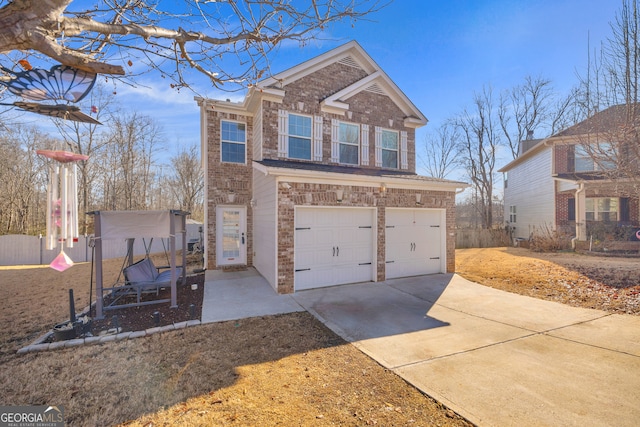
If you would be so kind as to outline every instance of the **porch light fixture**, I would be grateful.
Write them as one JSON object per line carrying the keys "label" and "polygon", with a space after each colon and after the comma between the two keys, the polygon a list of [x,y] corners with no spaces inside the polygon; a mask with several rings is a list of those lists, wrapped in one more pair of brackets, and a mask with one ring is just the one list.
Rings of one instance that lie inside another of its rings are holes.
{"label": "porch light fixture", "polygon": [[422,204],[421,199],[422,201],[422,195],[421,193],[417,193],[415,194],[416,200],[416,205],[420,205]]}
{"label": "porch light fixture", "polygon": [[393,127],[394,121],[393,119],[389,119],[389,127]]}
{"label": "porch light fixture", "polygon": [[387,189],[386,185],[385,183],[381,183],[379,189],[381,193],[385,193]]}
{"label": "porch light fixture", "polygon": [[336,193],[337,202],[340,203],[343,201],[344,190],[342,189],[338,189],[337,188]]}

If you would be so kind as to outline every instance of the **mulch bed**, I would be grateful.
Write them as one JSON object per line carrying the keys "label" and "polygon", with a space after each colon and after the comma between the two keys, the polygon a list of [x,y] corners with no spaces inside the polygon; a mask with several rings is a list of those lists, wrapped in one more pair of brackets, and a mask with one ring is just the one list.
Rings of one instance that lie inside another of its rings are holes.
{"label": "mulch bed", "polygon": [[[200,320],[201,316],[204,291],[204,273],[187,275],[185,284],[177,284],[177,308],[171,308],[169,302],[145,305],[137,307],[127,307],[104,311],[104,319],[98,320],[92,319],[91,332],[93,336],[101,335],[118,328],[118,332],[140,331],[160,326],[164,326],[191,320]],[[171,298],[171,288],[161,288],[158,295],[154,293],[144,294],[142,298],[142,302]],[[117,303],[122,304],[136,301],[136,296],[132,295],[120,299]],[[56,342],[55,335],[51,336],[46,342]],[[105,297],[105,307],[110,301],[109,297]],[[95,307],[92,308],[91,318],[95,315]],[[196,283],[197,289],[193,290],[191,285]]]}

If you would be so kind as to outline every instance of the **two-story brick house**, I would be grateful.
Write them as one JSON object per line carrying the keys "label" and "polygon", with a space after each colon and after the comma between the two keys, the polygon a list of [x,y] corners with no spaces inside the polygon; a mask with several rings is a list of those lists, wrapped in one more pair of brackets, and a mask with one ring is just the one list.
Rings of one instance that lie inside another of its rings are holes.
{"label": "two-story brick house", "polygon": [[627,180],[615,178],[615,159],[611,157],[598,162],[596,153],[610,149],[615,129],[624,121],[625,105],[617,105],[597,113],[588,119],[545,139],[522,141],[519,156],[499,170],[504,173],[504,191],[505,221],[514,232],[514,237],[528,239],[533,234],[545,229],[561,231],[573,236],[579,241],[585,241],[594,235],[607,236],[612,239],[635,240],[635,231],[639,224],[640,209],[637,188]]}
{"label": "two-story brick house", "polygon": [[351,42],[264,80],[250,89],[241,103],[197,98],[201,111],[202,149],[206,183],[206,263],[208,269],[233,269],[254,266],[279,293],[340,284],[382,280],[397,277],[454,271],[454,207],[456,190],[466,187],[464,183],[430,178],[416,175],[415,129],[427,124],[427,119],[356,42]]}

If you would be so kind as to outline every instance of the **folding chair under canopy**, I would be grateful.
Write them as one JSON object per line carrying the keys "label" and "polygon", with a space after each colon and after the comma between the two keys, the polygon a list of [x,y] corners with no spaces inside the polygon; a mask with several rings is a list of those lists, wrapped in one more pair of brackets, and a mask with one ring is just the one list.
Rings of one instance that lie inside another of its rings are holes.
{"label": "folding chair under canopy", "polygon": [[[170,300],[158,300],[151,302],[141,302],[140,293],[154,286],[171,285],[171,308],[177,308],[177,280],[180,275],[184,283],[186,272],[186,216],[190,213],[178,210],[167,210],[165,211],[96,211],[88,213],[94,216],[94,222],[96,297],[96,319],[104,319],[104,310],[110,308],[118,308],[118,306],[110,307],[104,307],[104,291],[118,288],[104,288],[103,283],[102,258],[102,241],[107,240],[124,240],[127,244],[127,262],[128,276],[125,285],[134,290],[137,295],[137,302],[126,306],[132,306],[163,302]],[[168,270],[161,273],[152,271],[153,264],[148,262],[133,263],[133,245],[136,238],[150,239],[157,238],[167,238],[169,243],[170,263]],[[181,268],[176,266],[176,234],[181,234],[182,244],[182,259]]]}

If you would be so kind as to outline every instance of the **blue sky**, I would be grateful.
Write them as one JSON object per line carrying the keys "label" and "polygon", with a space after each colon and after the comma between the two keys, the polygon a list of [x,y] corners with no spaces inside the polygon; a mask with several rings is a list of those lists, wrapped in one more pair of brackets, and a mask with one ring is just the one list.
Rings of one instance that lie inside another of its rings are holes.
{"label": "blue sky", "polygon": [[[369,54],[430,120],[428,126],[417,131],[417,146],[423,145],[427,130],[435,128],[470,104],[474,93],[482,90],[483,85],[490,85],[497,91],[516,86],[528,75],[549,78],[558,92],[565,93],[577,83],[576,73],[586,70],[588,39],[594,48],[611,35],[610,23],[614,20],[621,1],[611,0],[396,0],[382,11],[352,26],[348,23],[339,24],[327,30],[320,39],[303,48],[291,43],[281,47],[271,58],[273,72],[281,71],[351,40],[357,40]],[[153,117],[162,125],[170,154],[180,145],[199,144],[199,116],[193,93],[185,90],[177,92],[167,87],[167,82],[150,76],[139,88],[118,87],[118,97],[123,106]],[[201,95],[219,99],[242,99],[242,93],[224,93],[214,90],[203,78],[194,85]]]}

